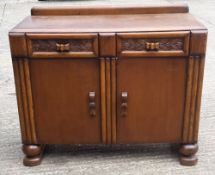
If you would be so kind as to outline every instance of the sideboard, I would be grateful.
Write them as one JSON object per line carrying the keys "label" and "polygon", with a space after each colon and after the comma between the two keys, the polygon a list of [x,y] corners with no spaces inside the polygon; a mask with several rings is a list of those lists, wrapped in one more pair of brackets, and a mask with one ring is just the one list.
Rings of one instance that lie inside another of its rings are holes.
{"label": "sideboard", "polygon": [[31,166],[40,164],[45,146],[49,144],[132,144],[155,143],[175,143],[179,145],[180,161],[182,165],[195,165],[197,161],[196,153],[198,149],[198,131],[205,56],[207,35],[207,29],[190,14],[187,5],[174,5],[170,4],[161,6],[137,6],[59,7],[36,7],[31,9],[31,16],[26,17],[23,21],[10,31],[9,35],[13,65],[23,145],[23,150],[25,154],[24,165]]}

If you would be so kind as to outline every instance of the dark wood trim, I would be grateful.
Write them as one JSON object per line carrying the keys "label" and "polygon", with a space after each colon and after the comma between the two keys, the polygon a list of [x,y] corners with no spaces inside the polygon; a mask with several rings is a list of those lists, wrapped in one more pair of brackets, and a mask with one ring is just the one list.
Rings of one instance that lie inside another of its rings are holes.
{"label": "dark wood trim", "polygon": [[87,6],[74,6],[54,7],[33,7],[31,10],[31,15],[34,16],[60,16],[81,15],[103,15],[124,14],[152,14],[173,13],[188,13],[189,9],[187,5],[185,4],[178,4],[174,3],[176,4],[163,5],[155,6],[156,5],[151,6],[143,5],[140,4],[135,6],[131,6],[131,5],[127,6],[123,5],[124,6],[98,6],[98,5],[93,7]]}

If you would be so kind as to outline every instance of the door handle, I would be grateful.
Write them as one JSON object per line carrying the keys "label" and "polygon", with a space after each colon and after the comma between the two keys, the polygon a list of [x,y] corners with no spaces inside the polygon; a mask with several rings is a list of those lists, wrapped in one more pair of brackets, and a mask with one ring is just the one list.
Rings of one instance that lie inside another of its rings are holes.
{"label": "door handle", "polygon": [[128,93],[126,92],[122,92],[121,95],[121,103],[120,110],[120,114],[122,117],[126,117],[128,113],[127,110],[128,112]]}
{"label": "door handle", "polygon": [[96,111],[95,96],[95,92],[89,92],[89,113],[91,117],[95,117],[96,115]]}

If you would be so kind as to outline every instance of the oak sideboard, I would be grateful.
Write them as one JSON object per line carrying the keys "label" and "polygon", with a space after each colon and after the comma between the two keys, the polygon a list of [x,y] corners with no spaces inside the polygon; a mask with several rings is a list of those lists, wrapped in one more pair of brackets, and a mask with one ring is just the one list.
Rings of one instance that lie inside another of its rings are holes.
{"label": "oak sideboard", "polygon": [[49,144],[133,144],[156,143],[179,144],[180,161],[181,165],[195,165],[197,161],[196,153],[198,149],[198,131],[205,56],[207,35],[207,29],[190,14],[187,5],[169,5],[160,6],[137,6],[59,7],[36,7],[31,9],[31,14],[9,32],[11,50],[14,72],[23,146],[23,151],[26,155],[23,162],[27,166],[32,166],[40,164],[45,146]]}

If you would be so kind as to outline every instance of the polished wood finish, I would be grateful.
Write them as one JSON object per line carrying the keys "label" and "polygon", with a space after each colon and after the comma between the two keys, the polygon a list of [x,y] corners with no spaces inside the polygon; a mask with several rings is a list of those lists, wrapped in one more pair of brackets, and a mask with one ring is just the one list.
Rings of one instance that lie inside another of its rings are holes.
{"label": "polished wood finish", "polygon": [[183,122],[183,117],[182,119],[184,109],[186,77],[186,57],[170,58],[128,58],[121,58],[120,56],[117,66],[117,90],[118,98],[117,107],[118,111],[117,122],[117,143],[144,143],[153,142],[151,143],[159,142],[180,143],[181,139],[181,130]]}
{"label": "polished wood finish", "polygon": [[[73,143],[76,144],[80,143],[85,144],[95,143],[94,144],[102,143],[101,129],[100,106],[100,63],[99,59],[77,59],[66,60],[68,59],[41,59],[37,60],[33,59],[30,61],[31,71],[33,99],[34,99],[35,118],[37,126],[38,142],[44,144],[61,144],[59,143],[69,144]],[[94,106],[89,106],[91,102],[93,102]]]}
{"label": "polished wood finish", "polygon": [[205,27],[200,23],[191,15],[188,13],[165,13],[161,14],[135,14],[131,15],[127,14],[121,15],[88,15],[58,16],[50,16],[46,17],[38,16],[31,16],[27,17],[10,32],[18,32],[49,33],[54,33],[52,32],[61,33],[67,33],[71,32],[78,33],[94,33],[96,32],[103,33],[130,32],[145,32],[149,31],[153,32],[170,31],[182,31],[201,30],[205,30]]}
{"label": "polished wood finish", "polygon": [[45,144],[124,144],[159,143],[175,143],[180,144],[180,161],[182,165],[194,165],[198,162],[195,154],[197,150],[201,98],[207,35],[207,29],[188,13],[188,7],[183,5],[167,5],[161,6],[119,6],[107,7],[57,7],[49,8],[45,7],[32,9],[32,16],[26,18],[9,33],[15,80],[23,146],[23,150],[25,154],[24,165],[29,166],[38,165],[41,161]]}
{"label": "polished wood finish", "polygon": [[137,6],[131,6],[133,5],[125,6],[115,6],[117,7],[111,6],[99,6],[95,7],[89,6],[75,7],[66,7],[68,6],[60,7],[51,7],[53,8],[47,7],[36,7],[32,8],[31,13],[32,16],[55,16],[55,15],[59,16],[63,16],[70,15],[68,16],[75,15],[110,15],[117,14],[115,15],[124,14],[151,14],[172,13],[185,13],[189,12],[189,7],[185,4],[172,4],[168,3],[163,5],[155,6],[156,5],[151,6],[142,4]]}

